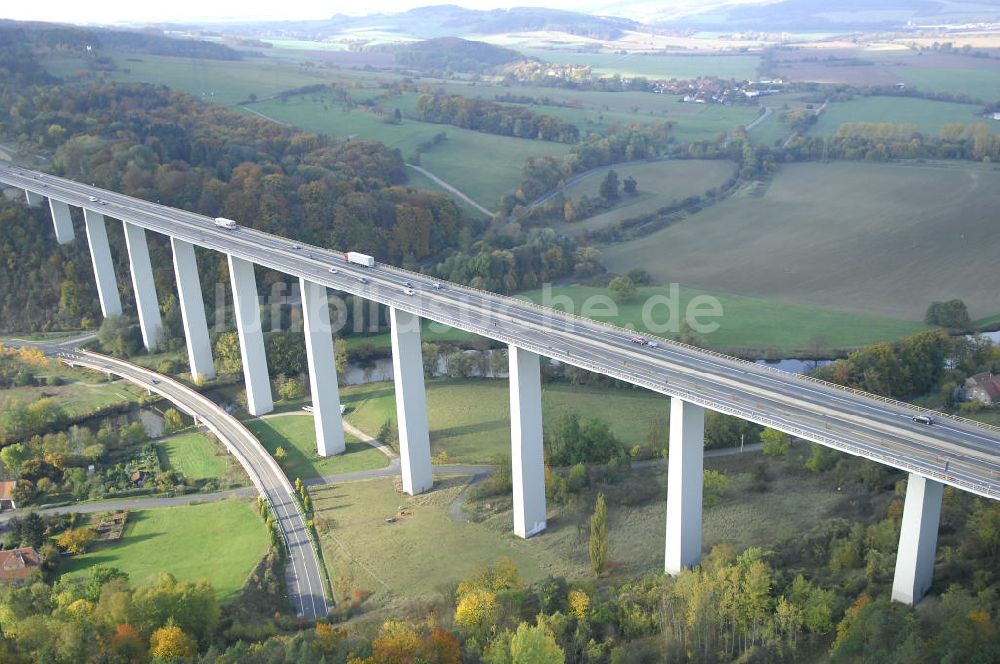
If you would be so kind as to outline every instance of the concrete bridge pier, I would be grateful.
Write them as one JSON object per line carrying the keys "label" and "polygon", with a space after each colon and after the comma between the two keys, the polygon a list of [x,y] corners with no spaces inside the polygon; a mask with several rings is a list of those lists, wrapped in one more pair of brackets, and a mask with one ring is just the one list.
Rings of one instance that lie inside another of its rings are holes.
{"label": "concrete bridge pier", "polygon": [[422,357],[419,316],[390,306],[391,339],[402,479],[404,492],[411,495],[422,493],[432,488],[433,480],[430,452],[429,435]]}
{"label": "concrete bridge pier", "polygon": [[228,254],[229,271],[234,298],[234,311],[237,325],[247,397],[248,411],[256,417],[273,411],[273,401],[266,359],[258,296],[253,263]]}
{"label": "concrete bridge pier", "polygon": [[189,359],[189,367],[191,375],[196,381],[209,380],[216,376],[197,262],[193,244],[171,236],[171,245],[174,258],[174,268]]}
{"label": "concrete bridge pier", "polygon": [[153,352],[158,344],[162,323],[145,231],[142,227],[123,221],[132,281],[144,345],[147,351]]}
{"label": "concrete bridge pier", "polygon": [[103,214],[84,208],[85,226],[102,313],[104,317],[118,316],[122,315],[122,306],[107,235],[105,218]]}
{"label": "concrete bridge pier", "polygon": [[665,557],[665,571],[673,576],[684,570],[699,563],[701,552],[703,468],[704,448],[704,408],[673,397],[671,403],[668,467],[668,484]]}
{"label": "concrete bridge pier", "polygon": [[29,190],[25,190],[26,200],[29,207],[37,207],[41,205],[44,201],[44,196]]}
{"label": "concrete bridge pier", "polygon": [[528,538],[546,529],[546,504],[544,470],[540,361],[538,354],[510,345],[509,350],[509,367],[512,456],[514,533],[521,538]]}
{"label": "concrete bridge pier", "polygon": [[913,605],[922,598],[932,583],[944,484],[911,472],[908,478],[891,599],[903,603]]}
{"label": "concrete bridge pier", "polygon": [[71,243],[75,237],[69,208],[68,204],[50,198],[49,201],[57,242],[62,245]]}
{"label": "concrete bridge pier", "polygon": [[300,286],[307,357],[317,443],[317,452],[321,457],[343,453],[346,449],[341,412],[335,355],[330,321],[327,288],[300,277]]}

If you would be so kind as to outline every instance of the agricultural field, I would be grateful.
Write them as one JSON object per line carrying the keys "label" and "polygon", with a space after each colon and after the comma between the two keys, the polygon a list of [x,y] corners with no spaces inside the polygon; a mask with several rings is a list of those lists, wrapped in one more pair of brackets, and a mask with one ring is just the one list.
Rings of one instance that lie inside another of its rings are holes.
{"label": "agricultural field", "polygon": [[529,156],[563,156],[569,152],[570,145],[487,134],[455,127],[407,120],[398,125],[389,123],[375,114],[357,110],[348,110],[327,100],[313,101],[313,96],[293,98],[286,103],[274,101],[255,104],[249,108],[269,118],[308,130],[340,137],[351,137],[379,141],[400,150],[405,158],[411,158],[419,144],[432,140],[435,135],[443,132],[448,136],[444,142],[421,155],[421,165],[488,209],[494,209],[502,195],[514,191],[520,183],[522,165]]}
{"label": "agricultural field", "polygon": [[[426,382],[426,389],[432,453],[446,452],[450,462],[486,463],[499,454],[509,454],[510,442],[509,388],[507,380],[434,378]],[[596,417],[607,422],[616,436],[628,446],[645,443],[651,426],[660,415],[666,418],[667,404],[661,397],[645,391],[628,389],[612,390],[551,382],[543,387],[543,413],[546,418],[553,418],[564,413],[576,413],[583,418]],[[342,402],[349,406],[348,421],[373,436],[387,419],[396,420],[394,388],[390,382],[344,387],[341,393]]]}
{"label": "agricultural field", "polygon": [[731,162],[720,160],[668,160],[662,161],[620,165],[599,170],[566,187],[564,191],[568,200],[577,201],[585,195],[591,198],[599,197],[600,185],[609,170],[614,169],[621,181],[630,176],[636,179],[638,186],[637,194],[633,196],[623,194],[619,204],[607,211],[573,223],[559,222],[552,224],[559,232],[570,235],[604,228],[620,221],[651,213],[689,197],[703,195],[708,189],[720,187],[735,171],[735,166]]}
{"label": "agricultural field", "polygon": [[62,563],[64,574],[82,574],[94,566],[115,567],[127,573],[134,585],[167,571],[181,581],[210,580],[220,600],[225,601],[234,597],[267,550],[270,542],[264,523],[248,501],[234,499],[221,502],[131,511],[122,540],[97,546],[86,554],[73,556]]}
{"label": "agricultural field", "polygon": [[756,80],[760,58],[756,55],[650,55],[607,53],[586,53],[571,51],[540,49],[519,49],[523,53],[549,62],[585,66],[591,66],[594,73],[603,76],[619,75],[625,77],[641,77],[667,79],[692,79],[702,77],[715,77],[742,80]]}
{"label": "agricultural field", "polygon": [[972,99],[992,101],[996,90],[1000,88],[1000,64],[996,60],[941,53],[919,53],[904,47],[882,49],[846,48],[804,49],[794,51],[782,50],[776,53],[775,64],[769,74],[792,81],[813,81],[821,83],[846,84],[860,86],[905,84],[922,90],[966,95]]}
{"label": "agricultural field", "polygon": [[[927,328],[919,322],[785,303],[781,301],[680,287],[677,309],[682,317],[692,299],[708,297],[718,301],[723,311],[722,317],[698,319],[703,323],[718,322],[719,328],[700,336],[706,347],[729,352],[752,351],[770,356],[797,357],[819,351],[827,353],[854,349],[866,344],[897,339]],[[521,296],[541,303],[547,298],[570,298],[577,313],[585,312],[588,306],[601,313],[593,318],[606,322],[650,332],[643,314],[645,304],[659,297],[665,302],[670,299],[670,286],[639,287],[634,297],[620,305],[609,302],[607,289],[577,285],[553,287],[546,297],[538,290]],[[656,330],[669,321],[670,312],[665,304],[652,309],[649,319]],[[606,316],[601,301],[611,304],[618,315]],[[671,338],[677,333],[669,331],[662,335]]]}
{"label": "agricultural field", "polygon": [[784,302],[921,322],[930,302],[962,297],[974,319],[995,315],[1000,307],[994,284],[981,278],[981,266],[994,262],[1000,242],[995,230],[995,211],[1000,203],[1000,172],[994,166],[961,162],[876,164],[848,163],[785,164],[765,190],[735,196],[705,209],[672,226],[642,238],[602,248],[606,266],[616,273],[643,266],[661,283],[676,282],[691,288],[755,296]]}
{"label": "agricultural field", "polygon": [[[253,93],[262,99],[291,88],[332,81],[329,72],[315,68],[303,68],[298,64],[256,59],[237,61],[208,60],[166,56],[134,55],[113,55],[119,70],[111,73],[112,80],[127,82],[147,82],[183,91],[212,103],[230,105],[245,100]],[[51,73],[61,76],[70,76],[82,71],[82,61],[75,58],[52,58],[42,62]]]}
{"label": "agricultural field", "polygon": [[195,431],[163,439],[156,444],[163,468],[173,470],[192,480],[199,480],[228,477],[232,479],[240,478],[245,483],[247,479],[242,469],[221,445],[209,433]]}
{"label": "agricultural field", "polygon": [[[830,103],[809,132],[814,135],[827,136],[834,134],[842,124],[850,122],[913,124],[925,135],[937,136],[944,125],[952,123],[970,124],[986,122],[981,116],[982,107],[969,104],[962,104],[915,98],[893,97],[858,97],[850,101]],[[994,130],[1000,131],[1000,123],[995,123]]]}
{"label": "agricultural field", "polygon": [[314,419],[311,414],[293,413],[248,421],[246,425],[273,456],[279,446],[284,448],[287,457],[278,463],[290,479],[300,478],[305,479],[384,467],[388,465],[388,458],[376,449],[346,434],[347,449],[344,454],[322,458],[317,455]]}

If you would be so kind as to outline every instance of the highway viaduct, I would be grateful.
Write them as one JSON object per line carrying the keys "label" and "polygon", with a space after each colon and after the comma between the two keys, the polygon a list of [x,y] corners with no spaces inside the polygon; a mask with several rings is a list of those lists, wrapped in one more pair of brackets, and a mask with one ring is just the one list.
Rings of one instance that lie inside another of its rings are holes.
{"label": "highway viaduct", "polygon": [[[656,347],[635,345],[630,331],[452,283],[436,283],[425,276],[380,264],[368,268],[344,262],[342,254],[245,228],[227,231],[210,218],[25,169],[0,166],[0,182],[24,190],[29,206],[48,200],[57,241],[65,245],[75,239],[70,207],[81,207],[103,314],[107,317],[123,313],[106,233],[106,216],[123,222],[139,321],[146,348],[154,350],[161,323],[146,238],[147,231],[170,237],[192,376],[210,378],[215,372],[194,250],[196,245],[227,254],[249,411],[259,416],[273,409],[254,270],[257,265],[297,277],[300,281],[307,354],[319,455],[338,454],[345,451],[327,294],[329,288],[377,302],[389,308],[403,489],[410,495],[430,490],[433,483],[420,337],[421,317],[505,343],[509,349],[514,532],[525,539],[546,529],[540,365],[542,355],[670,396],[670,426],[664,571],[673,574],[699,563],[701,552],[704,408],[730,414],[909,472],[892,595],[894,600],[913,604],[931,586],[943,489],[946,484],[992,499],[1000,499],[1000,429],[780,371],[663,339]],[[914,421],[915,414],[933,415],[933,426]]]}

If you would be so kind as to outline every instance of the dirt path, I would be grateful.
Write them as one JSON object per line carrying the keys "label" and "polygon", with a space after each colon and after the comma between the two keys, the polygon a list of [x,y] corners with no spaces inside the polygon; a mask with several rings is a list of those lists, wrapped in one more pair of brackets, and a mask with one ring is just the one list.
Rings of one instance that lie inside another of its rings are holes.
{"label": "dirt path", "polygon": [[772,107],[766,106],[764,108],[764,113],[758,116],[754,121],[749,124],[745,126],[745,131],[749,132],[751,130],[766,119],[773,111]]}
{"label": "dirt path", "polygon": [[418,172],[427,177],[446,190],[464,201],[488,217],[492,217],[493,213],[450,184],[423,168],[412,164],[406,164],[406,166]]}

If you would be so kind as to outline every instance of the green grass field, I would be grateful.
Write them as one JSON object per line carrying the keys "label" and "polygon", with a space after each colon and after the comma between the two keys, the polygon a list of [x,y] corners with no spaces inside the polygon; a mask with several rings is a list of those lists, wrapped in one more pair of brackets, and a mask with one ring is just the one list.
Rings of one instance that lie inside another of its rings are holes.
{"label": "green grass field", "polygon": [[591,198],[599,197],[600,184],[610,169],[615,170],[621,182],[630,175],[638,182],[638,194],[634,196],[624,195],[616,206],[609,211],[572,223],[559,222],[552,225],[561,233],[572,234],[604,228],[617,222],[651,213],[691,196],[704,194],[707,189],[721,186],[735,171],[735,166],[730,162],[719,160],[675,160],[617,166],[604,169],[565,188],[566,198],[576,201],[585,195]]}
{"label": "green grass field", "polygon": [[164,439],[158,443],[158,451],[165,467],[180,473],[186,478],[194,480],[221,478],[230,474],[232,470],[236,470],[236,474],[242,475],[242,471],[233,468],[235,463],[222,446],[204,432],[191,432]]}
{"label": "green grass field", "polygon": [[[851,349],[880,341],[897,339],[928,328],[919,322],[785,303],[778,301],[681,287],[679,294],[679,315],[683,318],[691,300],[702,295],[716,299],[722,307],[723,316],[698,319],[703,323],[717,322],[720,326],[715,331],[703,334],[702,338],[708,347],[723,350],[755,349],[791,358],[805,353],[820,340],[826,350]],[[670,298],[669,286],[640,287],[635,297],[624,303],[613,305],[618,315],[607,316],[605,306],[608,289],[575,285],[551,288],[551,298],[569,297],[574,302],[575,310],[581,316],[585,306],[593,307],[597,314],[592,318],[653,333],[669,321],[670,311],[666,304],[651,308],[645,322],[643,310],[653,298]],[[541,303],[544,295],[538,290],[521,296]],[[668,330],[661,335],[671,338],[677,333]],[[653,322],[652,329],[646,322]]]}
{"label": "green grass field", "polygon": [[920,89],[955,94],[965,94],[972,98],[977,98],[987,102],[996,101],[996,92],[1000,87],[1000,67],[996,66],[995,61],[984,61],[979,63],[969,58],[971,66],[964,68],[912,67],[902,71],[901,76],[907,82]]}
{"label": "green grass field", "polygon": [[878,164],[844,163],[783,165],[764,193],[733,196],[650,236],[602,248],[605,263],[611,271],[624,272],[634,267],[644,267],[661,283],[673,282],[710,291],[750,295],[790,303],[921,321],[930,302],[962,297],[974,319],[995,315],[1000,307],[993,283],[980,277],[982,266],[994,262],[1000,243],[995,227],[995,211],[1000,205],[1000,173],[991,166],[961,162]]}
{"label": "green grass field", "polygon": [[[444,451],[452,462],[487,462],[499,454],[510,454],[509,386],[506,380],[437,378],[426,381],[426,390],[432,450],[435,454]],[[550,420],[563,413],[577,413],[583,418],[596,417],[608,422],[616,436],[629,446],[644,442],[652,424],[659,416],[667,413],[668,403],[659,396],[645,391],[606,389],[555,383],[543,387],[543,416]],[[374,383],[368,385],[345,387],[342,392],[342,401],[353,409],[348,415],[349,422],[373,436],[387,419],[396,419],[394,390],[391,383]]]}
{"label": "green grass field", "polygon": [[[4,403],[31,403],[42,398],[54,398],[71,418],[86,416],[106,407],[123,404],[137,403],[147,392],[125,381],[116,381],[111,383],[94,383],[76,382],[58,386],[34,387],[18,387],[0,391],[0,407]],[[95,380],[98,375],[89,373],[76,375],[79,380]],[[39,370],[40,374],[56,373],[61,376],[63,372],[49,372],[45,370]]]}
{"label": "green grass field", "polygon": [[843,123],[854,122],[915,124],[920,132],[930,136],[937,136],[944,125],[951,123],[971,124],[984,122],[981,116],[982,107],[969,104],[961,104],[914,98],[890,97],[859,97],[850,101],[831,103],[808,133],[815,135],[826,136],[833,135]]}
{"label": "green grass field", "polygon": [[760,58],[756,55],[651,55],[604,53],[583,53],[571,51],[540,49],[518,49],[527,55],[551,62],[593,67],[594,73],[604,76],[618,74],[624,77],[634,77],[691,79],[701,77],[714,77],[750,80],[756,78]]}
{"label": "green grass field", "polygon": [[234,597],[269,546],[269,539],[263,522],[246,500],[228,500],[224,502],[131,511],[123,538],[115,543],[97,546],[88,553],[70,558],[63,562],[61,570],[68,575],[82,573],[95,566],[116,567],[129,574],[131,584],[138,585],[164,571],[183,581],[206,579],[212,583],[220,600],[226,600]]}
{"label": "green grass field", "polygon": [[568,153],[570,145],[486,134],[449,126],[406,120],[400,125],[389,124],[375,114],[354,110],[346,110],[342,107],[322,102],[314,102],[311,96],[294,98],[286,103],[266,102],[255,104],[252,108],[270,118],[308,130],[343,137],[355,137],[383,142],[390,147],[399,149],[407,159],[413,155],[418,144],[428,141],[443,131],[448,140],[421,155],[421,165],[487,208],[494,209],[501,195],[514,191],[520,183],[522,164],[528,156],[561,156]]}
{"label": "green grass field", "polygon": [[[324,551],[338,597],[356,588],[373,591],[375,603],[389,603],[393,599],[453,594],[455,583],[480,566],[509,555],[527,583],[549,575],[593,579],[587,550],[588,524],[597,491],[607,494],[610,559],[616,563],[607,583],[618,583],[662,569],[666,504],[666,470],[660,466],[623,472],[617,482],[589,487],[565,505],[548,504],[548,528],[541,534],[524,541],[512,535],[511,497],[507,495],[467,501],[474,518],[467,524],[449,519],[448,508],[466,478],[453,476],[438,480],[432,492],[414,497],[397,494],[390,478],[312,489]],[[787,460],[769,460],[753,453],[738,457],[706,459],[706,467],[724,472],[732,480],[730,489],[717,505],[705,508],[703,518],[703,551],[725,541],[739,550],[752,545],[770,549],[832,517],[865,520],[864,509],[873,501],[880,510],[886,495],[875,496],[852,482],[845,485],[834,473],[815,475],[801,469],[807,448],[793,448]],[[749,466],[762,458],[770,477],[764,491],[750,491]],[[388,524],[384,518],[396,515],[401,508],[409,513]]]}
{"label": "green grass field", "polygon": [[246,425],[257,436],[268,451],[273,455],[278,447],[285,447],[287,458],[279,462],[289,479],[299,478],[303,479],[384,467],[388,464],[388,459],[376,449],[351,437],[346,435],[347,451],[342,455],[319,458],[316,453],[316,440],[313,416],[297,413],[248,421]]}
{"label": "green grass field", "polygon": [[[448,505],[458,495],[468,477],[452,476],[436,482],[433,492],[411,497],[396,493],[391,477],[310,489],[326,562],[338,599],[357,589],[370,590],[379,604],[453,592],[454,584],[479,567],[505,556],[512,558],[526,581],[537,581],[548,575],[573,571],[555,556],[534,545],[534,540],[519,540],[509,533],[500,533],[473,523],[459,523],[448,518]],[[402,506],[409,513],[388,524],[385,519],[396,514]]]}

